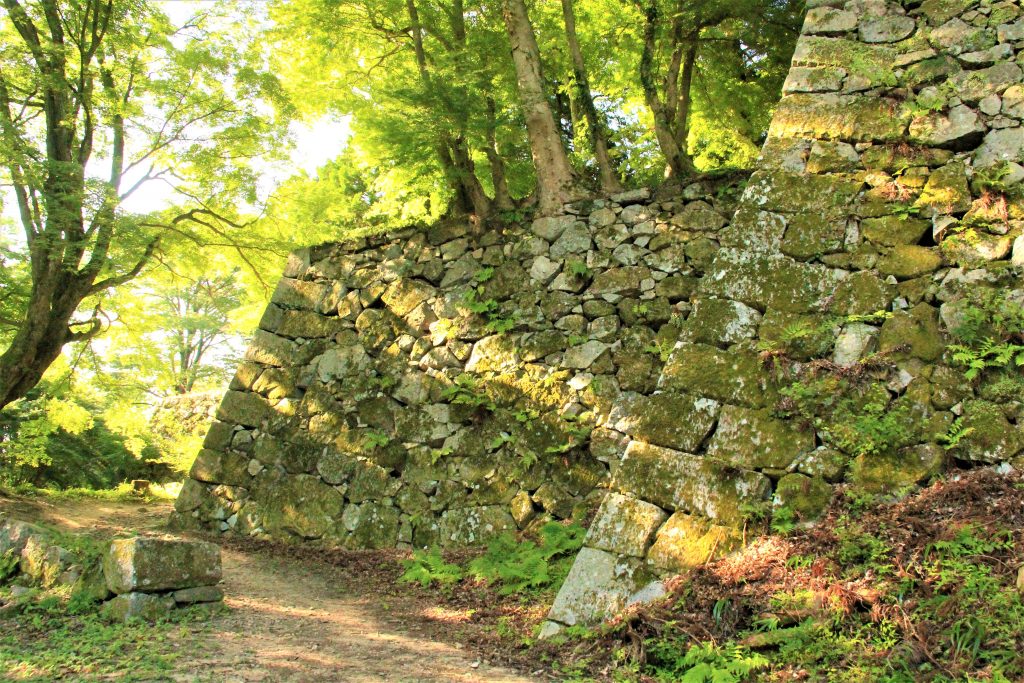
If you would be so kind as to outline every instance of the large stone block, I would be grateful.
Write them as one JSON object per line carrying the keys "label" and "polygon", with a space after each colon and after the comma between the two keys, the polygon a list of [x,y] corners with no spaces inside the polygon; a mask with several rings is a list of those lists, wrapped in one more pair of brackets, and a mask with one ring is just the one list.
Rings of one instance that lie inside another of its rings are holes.
{"label": "large stone block", "polygon": [[135,591],[150,592],[173,590],[216,584],[222,576],[220,548],[214,544],[200,541],[160,538],[137,537],[114,540],[103,560],[103,569],[107,584],[111,591],[118,594],[130,593]]}
{"label": "large stone block", "polygon": [[812,430],[803,428],[793,420],[786,421],[773,418],[770,410],[756,410],[726,405],[722,408],[717,427],[708,448],[708,456],[747,469],[759,469],[764,468],[785,469],[804,453],[814,449],[814,434]]}
{"label": "large stone block", "polygon": [[416,307],[432,298],[436,295],[436,289],[427,283],[420,280],[401,278],[390,285],[381,297],[384,302],[396,316],[403,317],[413,311]]}
{"label": "large stone block", "polygon": [[492,538],[506,532],[515,532],[517,526],[506,506],[493,505],[487,506],[451,509],[442,514],[440,519],[439,540],[443,546],[467,546],[482,545]]}
{"label": "large stone block", "polygon": [[724,524],[741,523],[743,516],[742,507],[765,499],[771,488],[769,479],[760,473],[742,470],[713,459],[633,441],[629,446],[612,480],[612,489],[653,503],[665,509],[700,514]]}
{"label": "large stone block", "polygon": [[40,527],[20,520],[8,519],[0,522],[0,558],[9,552],[19,555],[33,536],[45,536],[45,531]]}
{"label": "large stone block", "polygon": [[688,394],[673,392],[664,392],[649,396],[635,395],[625,397],[611,414],[612,428],[642,441],[665,447],[688,451],[697,449],[710,432],[718,415],[719,405],[716,401]]}
{"label": "large stone block", "polygon": [[605,497],[588,531],[585,542],[587,546],[617,554],[636,557],[644,557],[650,544],[652,536],[668,516],[662,509],[655,505],[632,497],[610,492]]}
{"label": "large stone block", "polygon": [[330,294],[332,287],[330,283],[306,281],[302,281],[285,277],[279,281],[272,297],[271,301],[284,308],[309,310],[314,311],[318,310],[320,303]]}
{"label": "large stone block", "polygon": [[720,402],[737,404],[758,408],[773,406],[778,399],[778,392],[769,374],[762,368],[760,359],[756,353],[748,350],[734,349],[727,351],[701,344],[680,343],[668,359],[659,382],[659,387],[664,390],[679,390],[697,396],[710,398]]}
{"label": "large stone block", "polygon": [[679,573],[691,568],[703,565],[713,558],[726,554],[739,546],[742,542],[742,534],[736,527],[717,525],[701,517],[676,511],[659,530],[647,558],[658,570],[665,572]]}
{"label": "large stone block", "polygon": [[828,94],[795,94],[782,98],[770,123],[769,135],[781,137],[804,137],[851,142],[896,142],[904,139],[910,118],[901,102],[894,99],[874,96]]}
{"label": "large stone block", "polygon": [[245,356],[246,360],[278,367],[302,364],[297,360],[300,355],[297,345],[293,342],[270,332],[262,330],[256,330]]}
{"label": "large stone block", "polygon": [[107,620],[115,622],[124,622],[135,619],[151,622],[167,617],[176,604],[174,598],[168,595],[156,595],[139,592],[129,592],[115,597],[102,605],[102,614]]}
{"label": "large stone block", "polygon": [[189,473],[191,479],[202,482],[225,484],[233,486],[247,486],[251,478],[247,470],[249,458],[233,452],[202,449],[194,461]]}
{"label": "large stone block", "polygon": [[687,341],[717,345],[728,345],[754,337],[762,315],[756,310],[736,301],[711,297],[698,300],[693,311],[682,326],[680,338]]}
{"label": "large stone block", "polygon": [[902,350],[906,355],[926,361],[935,361],[941,356],[945,348],[939,324],[939,310],[923,302],[908,311],[898,311],[882,325],[879,342],[880,351],[890,353]]}
{"label": "large stone block", "polygon": [[925,482],[931,477],[941,472],[945,462],[945,451],[936,444],[924,444],[885,453],[868,454],[859,456],[853,462],[849,478],[854,485],[874,493],[895,493]]}
{"label": "large stone block", "polygon": [[273,416],[274,410],[265,399],[254,393],[249,392],[227,391],[217,411],[217,419],[226,422],[238,424],[250,427],[259,427],[266,420]]}
{"label": "large stone block", "polygon": [[785,213],[831,213],[849,206],[862,187],[863,183],[847,176],[807,175],[775,170],[755,172],[751,177],[743,197],[744,208]]}
{"label": "large stone block", "polygon": [[825,308],[845,274],[823,266],[797,261],[781,255],[758,254],[736,249],[723,248],[719,250],[701,283],[699,291],[703,294],[737,300],[759,310],[773,308],[788,312],[820,311]]}
{"label": "large stone block", "polygon": [[593,548],[584,547],[578,554],[548,615],[549,620],[569,626],[596,622],[621,610],[636,591],[646,583],[647,576],[639,559],[626,557]]}
{"label": "large stone block", "polygon": [[325,484],[316,476],[302,474],[292,476],[282,476],[278,479],[265,482],[258,491],[257,501],[262,512],[265,531],[284,536],[293,535],[303,538],[319,538],[333,530],[340,518],[345,498],[334,488]]}

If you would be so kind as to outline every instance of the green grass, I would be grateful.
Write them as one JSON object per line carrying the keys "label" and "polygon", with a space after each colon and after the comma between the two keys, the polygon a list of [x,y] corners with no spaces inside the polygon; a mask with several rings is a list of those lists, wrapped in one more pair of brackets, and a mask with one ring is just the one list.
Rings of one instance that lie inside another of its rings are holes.
{"label": "green grass", "polygon": [[[57,592],[28,595],[23,612],[0,620],[0,671],[4,672],[2,680],[23,681],[50,681],[60,679],[80,681],[116,679],[120,681],[165,680],[183,654],[194,656],[195,644],[208,627],[202,620],[208,614],[200,609],[180,610],[169,620],[154,624],[134,623],[107,623],[95,610],[95,605],[76,604]],[[0,589],[0,596],[10,593],[4,589]]]}
{"label": "green grass", "polygon": [[113,488],[108,489],[72,488],[62,489],[42,488],[27,484],[20,484],[12,486],[0,486],[0,494],[41,497],[56,501],[77,500],[102,500],[111,502],[168,501],[174,501],[180,489],[180,483],[157,484],[153,483],[147,493],[141,494],[135,491],[130,483],[124,482]]}

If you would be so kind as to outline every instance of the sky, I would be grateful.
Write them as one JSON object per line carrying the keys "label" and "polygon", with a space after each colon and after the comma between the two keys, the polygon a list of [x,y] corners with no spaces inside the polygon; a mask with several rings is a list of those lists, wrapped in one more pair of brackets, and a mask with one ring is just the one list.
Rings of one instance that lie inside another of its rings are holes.
{"label": "sky", "polygon": [[[312,176],[319,167],[339,155],[346,145],[350,132],[349,118],[324,117],[314,121],[295,121],[290,127],[294,145],[288,162],[269,165],[264,170],[261,186],[268,189],[276,186],[291,176],[303,171]],[[146,213],[167,207],[173,195],[169,186],[160,182],[148,182],[122,204],[123,210],[134,213]],[[155,0],[156,4],[166,13],[173,23],[181,25],[205,5],[211,4],[216,0]],[[10,197],[4,196],[2,215],[20,226],[16,202]],[[125,178],[124,187],[130,187],[134,178]],[[14,239],[20,238],[20,229],[14,231]]]}
{"label": "sky", "polygon": [[[296,121],[291,124],[290,129],[295,144],[288,163],[267,167],[261,184],[265,187],[273,187],[300,171],[304,171],[311,176],[315,175],[316,169],[340,154],[344,148],[350,133],[349,118],[324,117],[315,121]],[[144,213],[166,207],[172,193],[164,183],[154,182],[146,184],[121,205],[126,211]],[[173,23],[181,25],[205,5],[213,4],[216,0],[155,0],[156,4],[165,12]],[[124,186],[130,186],[129,180]]]}

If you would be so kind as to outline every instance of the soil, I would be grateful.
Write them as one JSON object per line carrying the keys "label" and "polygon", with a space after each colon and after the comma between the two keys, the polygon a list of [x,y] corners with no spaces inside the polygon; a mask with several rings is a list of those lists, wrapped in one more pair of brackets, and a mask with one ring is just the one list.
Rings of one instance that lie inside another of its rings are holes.
{"label": "soil", "polygon": [[[172,680],[239,682],[395,681],[522,682],[541,680],[543,672],[521,673],[494,665],[479,654],[498,638],[491,633],[494,621],[480,619],[475,610],[426,591],[396,585],[402,555],[397,551],[330,551],[217,538],[222,548],[226,611],[215,614],[188,656],[180,659]],[[166,503],[132,504],[89,499],[56,501],[0,497],[0,508],[19,518],[42,521],[72,531],[108,537],[126,532],[161,533],[172,506]]]}

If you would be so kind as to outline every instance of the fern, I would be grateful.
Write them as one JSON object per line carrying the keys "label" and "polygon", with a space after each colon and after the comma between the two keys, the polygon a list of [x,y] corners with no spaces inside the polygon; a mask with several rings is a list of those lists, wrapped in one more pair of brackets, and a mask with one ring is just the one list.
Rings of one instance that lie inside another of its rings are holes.
{"label": "fern", "polygon": [[960,345],[951,345],[952,357],[955,363],[966,367],[965,376],[969,379],[976,379],[986,368],[999,368],[1006,367],[1012,364],[1019,367],[1024,365],[1024,345],[1005,342],[999,343],[990,338],[986,338],[975,347]]}
{"label": "fern", "polygon": [[563,577],[561,569],[554,566],[555,560],[573,553],[582,546],[585,530],[577,525],[568,526],[557,522],[549,522],[540,529],[540,544],[528,540],[520,542],[511,534],[504,534],[492,540],[488,545],[486,553],[472,561],[468,568],[470,574],[482,581],[500,584],[499,593],[503,595],[515,594],[552,585]]}
{"label": "fern", "polygon": [[464,578],[463,570],[457,565],[446,562],[441,555],[440,549],[435,547],[429,550],[415,550],[412,559],[403,560],[404,573],[397,579],[403,583],[418,583],[423,587],[427,587],[436,582],[443,585],[455,584]]}
{"label": "fern", "polygon": [[974,431],[974,427],[965,427],[963,424],[963,418],[962,416],[955,419],[945,434],[939,437],[939,441],[945,444],[944,447],[947,451],[955,448],[959,445],[960,441]]}
{"label": "fern", "polygon": [[19,565],[19,557],[13,550],[9,550],[0,557],[0,584],[4,581],[15,574]]}
{"label": "fern", "polygon": [[658,663],[651,667],[651,672],[657,681],[680,683],[739,683],[746,680],[751,674],[769,667],[769,660],[760,654],[754,653],[734,643],[718,646],[709,642],[692,645],[682,653],[681,643],[670,641],[661,641],[651,648],[650,656]]}

